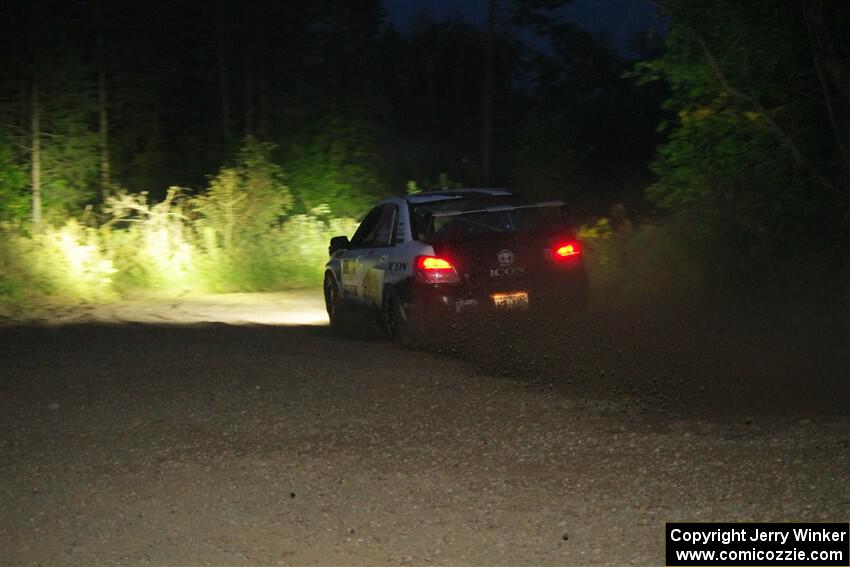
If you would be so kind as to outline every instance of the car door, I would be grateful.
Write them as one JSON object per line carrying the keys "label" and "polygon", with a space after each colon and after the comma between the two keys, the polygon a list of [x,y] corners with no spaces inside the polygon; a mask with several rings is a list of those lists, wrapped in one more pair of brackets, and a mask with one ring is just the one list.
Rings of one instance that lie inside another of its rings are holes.
{"label": "car door", "polygon": [[394,244],[397,229],[398,215],[398,207],[393,204],[386,204],[381,211],[381,215],[361,264],[362,272],[362,277],[360,285],[360,294],[366,304],[373,306],[381,306],[382,293],[389,256],[389,252]]}
{"label": "car door", "polygon": [[378,225],[382,217],[384,206],[380,205],[371,210],[364,218],[351,240],[350,248],[341,255],[341,274],[343,294],[347,301],[351,303],[363,303],[362,288],[362,281],[365,275],[365,260],[371,248]]}

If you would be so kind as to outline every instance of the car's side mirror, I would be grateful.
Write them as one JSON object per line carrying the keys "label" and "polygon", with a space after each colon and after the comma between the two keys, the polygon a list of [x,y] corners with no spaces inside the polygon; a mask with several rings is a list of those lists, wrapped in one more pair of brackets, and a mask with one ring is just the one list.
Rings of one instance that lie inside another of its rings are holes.
{"label": "car's side mirror", "polygon": [[347,236],[338,236],[331,238],[330,243],[328,250],[330,257],[336,252],[340,250],[346,250],[350,248],[350,242]]}

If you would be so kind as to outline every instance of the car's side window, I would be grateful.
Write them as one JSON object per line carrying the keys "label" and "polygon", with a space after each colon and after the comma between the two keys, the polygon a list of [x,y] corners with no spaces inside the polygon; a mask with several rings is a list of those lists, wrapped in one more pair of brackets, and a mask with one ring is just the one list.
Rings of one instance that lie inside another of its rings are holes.
{"label": "car's side window", "polygon": [[398,208],[392,204],[385,207],[375,233],[373,246],[380,247],[390,246],[393,242],[393,237],[395,233],[398,214]]}
{"label": "car's side window", "polygon": [[375,208],[366,216],[352,239],[352,247],[362,248],[371,247],[383,247],[392,245],[393,238],[396,228],[398,213],[398,208],[394,205],[383,205]]}
{"label": "car's side window", "polygon": [[371,246],[375,231],[382,217],[384,206],[378,206],[371,210],[364,219],[353,236],[351,242],[352,248],[359,248]]}

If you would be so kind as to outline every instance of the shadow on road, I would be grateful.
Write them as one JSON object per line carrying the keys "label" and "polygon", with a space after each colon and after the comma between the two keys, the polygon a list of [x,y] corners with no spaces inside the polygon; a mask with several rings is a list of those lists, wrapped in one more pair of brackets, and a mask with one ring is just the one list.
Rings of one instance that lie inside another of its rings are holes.
{"label": "shadow on road", "polygon": [[805,329],[789,326],[783,319],[751,319],[687,307],[647,308],[629,312],[600,310],[568,318],[539,316],[473,324],[460,324],[437,345],[441,350],[471,361],[490,374],[513,377],[531,385],[569,395],[636,404],[648,418],[668,419],[695,415],[747,421],[758,415],[792,416],[850,415],[850,341],[810,321]]}
{"label": "shadow on road", "polygon": [[[635,312],[597,311],[574,317],[511,317],[470,322],[459,320],[419,349],[464,360],[483,372],[571,398],[588,398],[630,406],[648,419],[696,416],[749,421],[755,415],[846,415],[850,410],[850,348],[840,340],[814,329],[792,333],[782,326],[763,321],[755,323],[689,309],[645,309]],[[45,369],[61,367],[68,379],[94,372],[134,373],[139,380],[155,379],[163,360],[192,360],[205,372],[241,372],[248,357],[280,365],[281,346],[294,341],[330,353],[344,353],[356,365],[368,349],[384,348],[381,328],[373,322],[361,320],[356,332],[345,340],[330,336],[321,292],[307,290],[274,294],[237,294],[180,300],[128,302],[66,312],[35,325],[0,327],[0,360],[6,376],[31,379],[32,370],[46,376]]]}

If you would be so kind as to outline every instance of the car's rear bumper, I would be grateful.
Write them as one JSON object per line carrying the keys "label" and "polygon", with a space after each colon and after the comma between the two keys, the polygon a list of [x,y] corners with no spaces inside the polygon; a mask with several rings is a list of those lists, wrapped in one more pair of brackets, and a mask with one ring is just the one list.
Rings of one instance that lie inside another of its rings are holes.
{"label": "car's rear bumper", "polygon": [[[482,314],[534,310],[543,310],[562,307],[584,307],[588,297],[588,284],[586,274],[582,270],[564,274],[558,274],[557,278],[530,280],[501,281],[497,286],[475,287],[464,285],[430,285],[414,284],[410,288],[405,301],[411,311],[430,316],[452,316],[472,314]],[[494,295],[498,294],[527,294],[527,305],[522,300],[506,306],[504,299],[498,305]]]}

